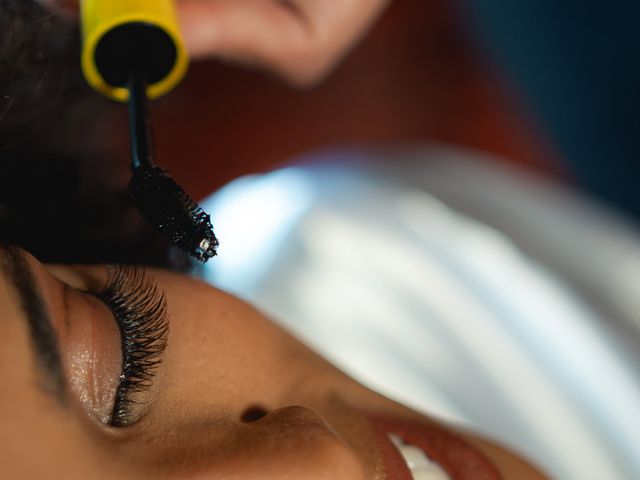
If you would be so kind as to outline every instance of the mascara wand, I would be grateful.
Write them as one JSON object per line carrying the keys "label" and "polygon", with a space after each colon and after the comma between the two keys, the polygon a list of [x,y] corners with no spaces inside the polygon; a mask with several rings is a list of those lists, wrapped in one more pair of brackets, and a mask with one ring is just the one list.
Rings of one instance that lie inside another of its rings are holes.
{"label": "mascara wand", "polygon": [[147,221],[168,240],[200,261],[205,262],[217,254],[218,241],[214,234],[209,215],[202,210],[169,175],[166,171],[155,164],[151,124],[148,108],[148,100],[157,98],[175,87],[187,72],[188,60],[178,27],[173,0],[84,0],[80,2],[83,33],[82,69],[88,83],[99,92],[112,99],[128,103],[132,160],[131,164],[132,176],[128,189],[129,197]]}
{"label": "mascara wand", "polygon": [[146,85],[142,72],[131,73],[129,85],[130,94],[128,103],[132,161],[131,162],[132,178],[129,184],[128,192],[133,204],[137,207],[146,220],[157,229],[176,246],[186,251],[198,260],[204,262],[216,255],[216,249],[219,244],[214,234],[209,215],[204,212],[164,170],[153,163],[153,138],[147,102]]}

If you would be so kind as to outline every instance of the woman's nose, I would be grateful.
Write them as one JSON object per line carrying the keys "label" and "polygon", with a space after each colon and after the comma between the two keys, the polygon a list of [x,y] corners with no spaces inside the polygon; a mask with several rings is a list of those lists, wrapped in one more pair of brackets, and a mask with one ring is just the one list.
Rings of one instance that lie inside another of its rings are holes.
{"label": "woman's nose", "polygon": [[224,478],[253,479],[267,480],[308,479],[357,480],[366,478],[364,465],[359,457],[331,428],[317,412],[309,408],[298,406],[289,406],[267,413],[260,418],[244,424],[240,435],[230,447],[232,451],[228,459]]}

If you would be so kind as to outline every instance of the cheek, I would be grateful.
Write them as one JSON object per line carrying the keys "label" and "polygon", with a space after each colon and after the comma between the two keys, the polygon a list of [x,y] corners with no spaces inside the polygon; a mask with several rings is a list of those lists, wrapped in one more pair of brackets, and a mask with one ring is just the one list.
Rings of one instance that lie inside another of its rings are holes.
{"label": "cheek", "polygon": [[291,375],[283,361],[283,353],[290,349],[291,339],[246,305],[218,291],[196,284],[195,288],[166,288],[169,308],[170,329],[168,346],[163,361],[160,391],[162,406],[171,414],[179,408],[180,415],[215,415],[223,413],[239,419],[244,410],[256,402],[269,409],[277,404],[278,386],[284,382],[287,375]]}
{"label": "cheek", "polygon": [[239,420],[248,408],[259,407],[271,411],[286,405],[304,404],[316,407],[310,400],[324,396],[328,388],[344,375],[248,305],[226,294],[198,282],[181,277],[169,277],[167,282],[161,276],[161,286],[167,293],[170,323],[169,339],[163,362],[159,389],[162,393],[159,399],[169,415],[177,409],[182,417],[186,414],[199,416],[225,415]]}

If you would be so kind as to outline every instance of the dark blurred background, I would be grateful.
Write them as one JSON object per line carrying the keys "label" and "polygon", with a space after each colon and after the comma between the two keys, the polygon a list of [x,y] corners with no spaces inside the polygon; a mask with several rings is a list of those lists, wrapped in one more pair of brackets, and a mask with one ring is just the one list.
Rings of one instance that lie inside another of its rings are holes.
{"label": "dark blurred background", "polygon": [[[443,143],[487,152],[504,161],[580,188],[637,221],[640,217],[640,197],[636,183],[640,175],[640,43],[635,26],[640,15],[640,2],[615,0],[601,6],[595,2],[478,0],[473,2],[433,0],[395,0],[367,37],[322,85],[301,92],[263,73],[216,61],[194,63],[183,85],[152,105],[160,162],[194,197],[202,199],[237,176],[274,169],[308,151],[347,145],[396,145]],[[83,245],[112,245],[103,232],[118,232],[118,252],[134,238],[154,235],[126,205],[123,189],[130,175],[125,109],[94,94],[80,77],[76,25],[58,21],[33,23],[28,19],[43,13],[31,12],[17,24],[10,15],[0,19],[28,44],[5,38],[7,52],[17,59],[3,64],[3,80],[14,95],[3,98],[3,170],[0,175],[0,223],[4,241],[17,243],[54,262],[72,254],[76,261],[98,261],[91,251],[76,259]],[[39,242],[41,231],[57,231],[55,241]],[[38,224],[30,220],[33,210],[42,212]]]}
{"label": "dark blurred background", "polygon": [[446,142],[488,151],[545,174],[570,180],[625,212],[640,218],[640,198],[636,184],[640,171],[639,154],[640,47],[635,26],[640,15],[639,2],[613,1],[604,8],[594,1],[576,2],[483,0],[474,2],[449,2],[430,0],[393,1],[386,15],[326,83],[309,91],[297,91],[270,77],[216,62],[194,64],[182,88],[154,105],[161,161],[199,198],[240,174],[267,170],[302,152],[330,144],[409,142]]}
{"label": "dark blurred background", "polygon": [[519,163],[554,176],[567,174],[555,144],[542,127],[540,119],[533,118],[522,91],[512,82],[473,29],[472,16],[454,3],[429,0],[393,1],[386,14],[369,35],[325,83],[309,91],[298,91],[262,74],[215,62],[193,64],[185,83],[169,96],[155,103],[153,112],[159,149],[159,161],[197,197],[202,197],[236,176],[270,169],[305,151],[332,144],[377,143],[447,142],[494,152]]}

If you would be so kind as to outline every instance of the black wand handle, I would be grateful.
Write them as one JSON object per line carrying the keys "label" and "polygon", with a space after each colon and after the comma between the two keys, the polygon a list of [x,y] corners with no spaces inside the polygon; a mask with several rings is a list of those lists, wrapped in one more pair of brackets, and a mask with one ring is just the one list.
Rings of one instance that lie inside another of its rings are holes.
{"label": "black wand handle", "polygon": [[147,83],[143,74],[137,70],[133,70],[130,79],[129,90],[130,96],[128,105],[131,151],[131,167],[133,171],[143,168],[153,168],[154,148],[152,130],[148,108],[148,98],[146,93]]}

